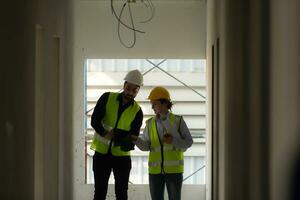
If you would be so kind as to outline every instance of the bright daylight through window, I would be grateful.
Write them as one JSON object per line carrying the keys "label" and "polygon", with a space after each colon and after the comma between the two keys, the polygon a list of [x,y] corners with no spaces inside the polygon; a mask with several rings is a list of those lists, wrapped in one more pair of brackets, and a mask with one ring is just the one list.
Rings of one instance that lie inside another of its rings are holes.
{"label": "bright daylight through window", "polygon": [[[141,71],[144,77],[144,84],[137,96],[136,100],[140,105],[144,114],[143,124],[140,132],[142,135],[145,125],[145,121],[154,115],[154,113],[147,97],[152,88],[156,86],[164,86],[170,91],[171,99],[174,104],[172,110],[175,114],[182,115],[192,135],[194,142],[191,148],[184,152],[184,180],[183,184],[205,184],[206,172],[205,164],[206,162],[206,105],[206,60],[176,59],[153,59],[149,60],[145,59],[87,59],[85,62],[85,106],[86,110],[85,125],[85,141],[86,157],[85,161],[86,171],[86,183],[93,183],[92,157],[94,153],[90,148],[93,137],[94,131],[90,124],[90,121],[93,109],[98,99],[103,93],[108,91],[117,92],[122,91],[124,74],[133,69],[137,69]],[[148,184],[148,152],[143,152],[136,147],[132,154],[132,168],[130,176],[130,183],[135,184]],[[109,183],[114,184],[113,174],[111,174]]]}

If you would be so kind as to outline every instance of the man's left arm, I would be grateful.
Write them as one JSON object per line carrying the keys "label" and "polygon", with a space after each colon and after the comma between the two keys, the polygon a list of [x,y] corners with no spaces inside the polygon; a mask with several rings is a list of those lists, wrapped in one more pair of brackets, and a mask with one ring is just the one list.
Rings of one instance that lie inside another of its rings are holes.
{"label": "man's left arm", "polygon": [[134,144],[132,140],[131,135],[135,135],[138,136],[140,132],[140,128],[142,124],[143,118],[143,113],[141,109],[140,109],[136,115],[135,118],[131,124],[131,129],[128,131],[126,131],[118,129],[114,130],[115,137],[114,139],[119,141],[121,148],[121,150],[125,151],[129,151],[134,149]]}
{"label": "man's left arm", "polygon": [[143,113],[141,108],[137,113],[133,121],[132,121],[130,130],[128,131],[117,129],[115,129],[115,131],[118,135],[123,136],[134,135],[138,136],[140,133],[140,129],[142,125],[143,119]]}
{"label": "man's left arm", "polygon": [[143,119],[143,113],[141,107],[140,109],[136,115],[136,116],[131,125],[131,127],[130,134],[138,136],[140,133],[140,129],[142,125]]}

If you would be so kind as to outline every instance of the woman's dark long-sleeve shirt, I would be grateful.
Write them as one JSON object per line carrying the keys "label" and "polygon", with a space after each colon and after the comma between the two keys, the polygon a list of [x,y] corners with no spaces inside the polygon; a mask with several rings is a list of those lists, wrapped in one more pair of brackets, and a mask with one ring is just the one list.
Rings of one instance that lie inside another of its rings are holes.
{"label": "woman's dark long-sleeve shirt", "polygon": [[[104,136],[105,129],[104,128],[101,122],[104,117],[106,113],[106,104],[108,100],[109,94],[109,92],[105,92],[98,100],[93,112],[91,119],[91,125],[95,130],[96,132],[102,136]],[[131,129],[128,131],[126,131],[118,129],[114,129],[114,131],[121,133],[122,132],[126,134],[127,135],[128,134],[139,135],[141,124],[142,126],[143,117],[143,113],[141,108],[137,113],[132,123],[131,124]],[[120,117],[123,112],[126,108],[134,103],[134,101],[133,100],[123,105],[122,100],[122,94],[121,92],[117,98],[118,102],[119,100],[118,118]]]}

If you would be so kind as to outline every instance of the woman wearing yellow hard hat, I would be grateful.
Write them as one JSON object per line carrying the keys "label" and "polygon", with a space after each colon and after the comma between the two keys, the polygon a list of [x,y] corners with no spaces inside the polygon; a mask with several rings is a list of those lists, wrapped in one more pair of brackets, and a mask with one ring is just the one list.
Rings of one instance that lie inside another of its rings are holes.
{"label": "woman wearing yellow hard hat", "polygon": [[155,114],[156,115],[146,121],[146,126],[143,133],[140,137],[133,136],[133,139],[138,148],[144,151],[150,151],[149,155],[148,164],[149,182],[150,192],[152,200],[164,200],[164,188],[167,187],[169,199],[176,200],[181,200],[181,191],[183,178],[184,164],[183,165],[184,159],[183,152],[192,145],[193,141],[189,130],[182,116],[176,115],[170,112],[173,105],[169,91],[163,87],[154,87],[151,91],[148,97],[150,101]]}

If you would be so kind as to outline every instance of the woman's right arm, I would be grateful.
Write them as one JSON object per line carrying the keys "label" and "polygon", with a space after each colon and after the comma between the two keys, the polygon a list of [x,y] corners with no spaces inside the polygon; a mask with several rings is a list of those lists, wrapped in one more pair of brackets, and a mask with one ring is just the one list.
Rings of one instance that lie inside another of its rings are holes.
{"label": "woman's right arm", "polygon": [[142,134],[138,137],[133,138],[134,142],[139,149],[143,151],[149,151],[150,149],[150,142],[148,130],[147,124]]}

